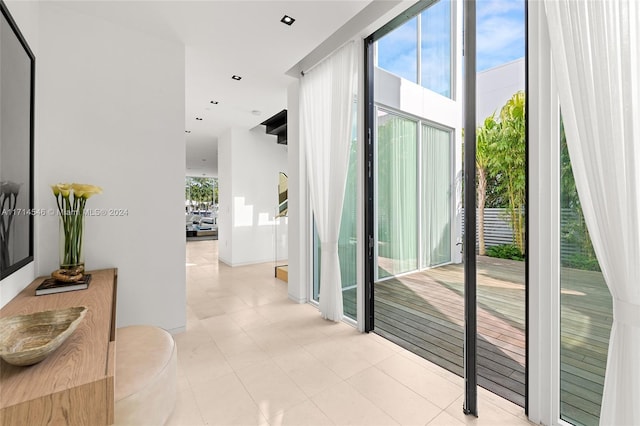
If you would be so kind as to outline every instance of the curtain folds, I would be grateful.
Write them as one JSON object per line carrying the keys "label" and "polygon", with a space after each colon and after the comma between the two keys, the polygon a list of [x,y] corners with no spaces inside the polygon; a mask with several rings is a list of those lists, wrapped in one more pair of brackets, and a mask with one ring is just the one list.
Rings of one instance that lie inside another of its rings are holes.
{"label": "curtain folds", "polygon": [[578,192],[589,232],[606,281],[613,298],[613,321],[608,356],[600,421],[601,425],[640,425],[640,290],[640,24],[640,3],[635,0],[579,1],[571,0],[545,0],[554,66],[568,145]]}
{"label": "curtain folds", "polygon": [[418,269],[418,258],[417,175],[417,122],[380,110],[378,118],[377,159],[377,187],[376,206],[378,226],[378,278],[384,278]]}
{"label": "curtain folds", "polygon": [[451,232],[450,228],[451,214],[451,156],[450,152],[451,136],[450,132],[426,125],[422,125],[422,190],[423,194],[422,201],[422,267],[431,267],[449,262],[451,258]]}
{"label": "curtain folds", "polygon": [[341,321],[343,314],[343,305],[340,266],[338,254],[338,242],[344,195],[347,175],[352,127],[352,111],[356,85],[356,42],[349,42],[302,77],[300,81],[300,114],[301,144],[305,153],[307,168],[307,175],[311,197],[311,204],[315,219],[322,252],[320,294],[320,309],[322,317],[334,321]]}

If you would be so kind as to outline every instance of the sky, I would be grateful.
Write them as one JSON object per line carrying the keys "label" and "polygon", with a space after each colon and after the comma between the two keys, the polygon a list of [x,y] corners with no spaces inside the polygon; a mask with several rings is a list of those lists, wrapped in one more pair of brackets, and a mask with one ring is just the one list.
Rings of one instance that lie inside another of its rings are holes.
{"label": "sky", "polygon": [[[478,0],[476,4],[477,26],[477,71],[482,71],[524,57],[525,49],[524,0]],[[416,80],[415,73],[417,49],[416,40],[416,27],[415,18],[380,39],[378,46],[378,56],[379,66],[412,81]],[[433,11],[431,23],[442,22],[448,22],[444,3],[448,0],[441,0],[440,4],[432,6]],[[430,67],[426,72],[431,75],[442,74],[446,70],[441,66],[444,57],[440,56],[441,60],[434,62],[423,60],[423,67]],[[433,48],[435,41],[441,39],[442,34],[446,34],[447,29],[439,25],[430,33],[434,34],[429,48]],[[444,95],[441,89],[431,88]],[[426,25],[423,21],[423,33]]]}
{"label": "sky", "polygon": [[477,26],[476,39],[477,57],[477,70],[481,71],[524,57],[525,51],[524,0],[478,0],[476,4]]}

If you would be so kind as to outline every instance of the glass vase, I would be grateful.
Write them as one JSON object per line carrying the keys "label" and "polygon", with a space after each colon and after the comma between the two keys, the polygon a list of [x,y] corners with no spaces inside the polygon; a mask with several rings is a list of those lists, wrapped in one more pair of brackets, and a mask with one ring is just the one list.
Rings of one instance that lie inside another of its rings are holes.
{"label": "glass vase", "polygon": [[67,276],[69,281],[77,280],[81,279],[84,273],[83,233],[84,229],[84,215],[73,212],[69,212],[60,217],[59,224],[59,263],[61,272],[63,276]]}

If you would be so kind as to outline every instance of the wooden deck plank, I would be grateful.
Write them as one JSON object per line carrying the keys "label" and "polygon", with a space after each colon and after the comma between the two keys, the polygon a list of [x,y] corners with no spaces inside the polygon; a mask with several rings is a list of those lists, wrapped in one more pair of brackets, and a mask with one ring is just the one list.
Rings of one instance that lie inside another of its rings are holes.
{"label": "wooden deck plank", "polygon": [[380,323],[380,327],[388,330],[393,329],[401,330],[408,340],[422,343],[427,346],[439,346],[433,349],[439,353],[444,349],[443,356],[462,356],[462,345],[460,345],[461,339],[452,340],[449,335],[431,327],[427,329],[421,328],[419,329],[404,321],[399,321],[391,315],[378,311],[377,319]]}
{"label": "wooden deck plank", "polygon": [[592,406],[588,407],[582,407],[583,410],[595,415],[599,414],[599,407],[603,386],[599,386],[584,380],[579,377],[567,373],[563,373],[562,376],[561,390],[568,393],[579,397],[597,406],[596,410]]}
{"label": "wooden deck plank", "polygon": [[[430,292],[431,298],[436,293],[438,298],[437,307],[427,302],[426,296],[418,296],[419,291],[410,294],[397,283],[389,280],[376,285],[376,293],[377,303],[374,304],[376,329],[381,330],[383,335],[390,334],[396,336],[403,347],[403,342],[409,342],[413,348],[420,348],[419,355],[457,374],[462,374],[463,314],[461,297],[449,291],[448,303],[443,302],[446,292]],[[495,322],[487,324],[492,318],[483,311],[485,321],[480,329],[485,328],[490,331],[501,330],[498,336],[480,334],[478,342],[478,372],[482,380],[480,384],[492,391],[518,404],[524,404],[524,335],[521,329],[521,344],[516,345],[500,340],[499,337],[513,331],[511,326]],[[394,289],[404,293],[402,297],[393,297]],[[439,342],[445,342],[441,348],[433,348]],[[456,317],[454,325],[451,317]],[[459,300],[451,300],[455,296]],[[403,280],[404,285],[409,284]],[[515,356],[519,361],[514,361]],[[512,342],[512,336],[508,336]]]}
{"label": "wooden deck plank", "polygon": [[[446,265],[441,267],[389,279],[375,284],[375,325],[377,333],[456,374],[462,375],[462,345],[464,318],[463,305],[463,265]],[[612,317],[611,299],[600,273],[567,269],[563,268],[561,343],[561,377],[563,415],[569,420],[587,425],[597,425]],[[525,320],[524,263],[506,260],[478,257],[478,384],[519,405],[524,405],[524,394],[526,345],[524,332]]]}
{"label": "wooden deck plank", "polygon": [[[462,296],[454,296],[447,292],[434,291],[436,287],[441,287],[436,283],[432,283],[424,282],[423,285],[429,289],[423,292],[419,291],[413,291],[413,287],[409,288],[407,283],[402,284],[391,280],[376,284],[376,293],[381,300],[389,300],[400,301],[407,306],[418,309],[425,308],[433,315],[444,319],[449,322],[454,322],[463,327],[464,317],[461,307],[464,302]],[[480,327],[490,324],[490,327],[484,327],[489,330],[505,330],[510,333],[513,325],[510,321],[498,322],[493,321],[496,315],[489,313],[485,308],[478,311],[478,317],[489,321],[479,321]],[[516,327],[524,330],[524,324],[516,324]]]}
{"label": "wooden deck plank", "polygon": [[561,418],[572,423],[583,425],[598,425],[599,421],[597,416],[592,415],[571,404],[561,402]]}
{"label": "wooden deck plank", "polygon": [[[376,305],[379,310],[378,316],[384,314],[407,326],[412,326],[428,321],[432,324],[428,329],[436,329],[441,332],[445,332],[452,333],[451,339],[442,338],[461,347],[463,332],[462,326],[455,326],[449,321],[433,316],[432,307],[428,307],[427,310],[414,309],[414,307],[406,306],[412,304],[407,302],[404,304],[400,303],[393,298],[385,297],[379,299]],[[499,338],[505,334],[499,334],[496,340],[492,334],[487,335],[483,332],[481,326],[479,334],[489,341],[488,345],[482,339],[479,343],[479,349],[485,348],[498,356],[503,356],[507,354],[507,362],[515,360],[523,365],[525,361],[524,354],[524,340],[520,341],[517,346],[511,345],[510,341],[511,337],[507,339]],[[498,345],[493,344],[498,340],[502,340],[502,344]],[[393,310],[405,316],[394,315]],[[500,346],[501,351],[495,349]],[[490,331],[493,329],[485,328]]]}
{"label": "wooden deck plank", "polygon": [[460,362],[457,362],[458,360],[451,358],[449,359],[440,357],[426,350],[420,346],[414,344],[407,340],[403,339],[397,335],[397,333],[388,332],[381,328],[379,328],[374,331],[381,336],[386,338],[391,341],[430,361],[460,376],[463,374],[463,370],[461,366],[462,358],[460,354]]}

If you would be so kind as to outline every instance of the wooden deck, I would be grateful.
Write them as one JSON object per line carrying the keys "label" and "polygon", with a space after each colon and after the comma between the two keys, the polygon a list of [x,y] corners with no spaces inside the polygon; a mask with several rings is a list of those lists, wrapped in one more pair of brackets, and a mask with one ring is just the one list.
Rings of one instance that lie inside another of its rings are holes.
{"label": "wooden deck", "polygon": [[561,417],[575,424],[592,425],[598,424],[612,319],[612,300],[601,273],[562,268],[561,319],[561,390]]}
{"label": "wooden deck", "polygon": [[[380,282],[375,285],[375,329],[377,333],[427,359],[459,375],[463,372],[462,352],[464,319],[463,304],[463,265],[448,265]],[[570,270],[563,271],[562,354],[561,391],[563,395],[563,412],[567,420],[581,424],[597,424],[611,317],[611,305],[606,303],[606,288],[599,273]],[[479,385],[519,405],[524,405],[526,348],[525,341],[525,318],[524,263],[478,256],[478,379]],[[592,303],[598,303],[598,307],[593,308]]]}

